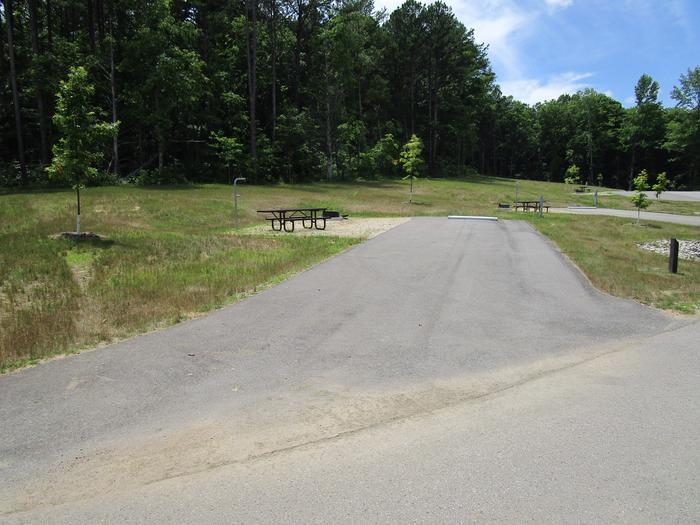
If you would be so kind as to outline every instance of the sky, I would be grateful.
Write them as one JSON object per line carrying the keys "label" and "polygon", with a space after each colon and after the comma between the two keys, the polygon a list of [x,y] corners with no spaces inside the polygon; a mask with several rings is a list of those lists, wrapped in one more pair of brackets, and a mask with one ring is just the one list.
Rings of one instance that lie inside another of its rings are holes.
{"label": "sky", "polygon": [[[634,87],[641,74],[649,74],[660,83],[660,99],[667,106],[676,105],[670,96],[681,75],[700,64],[700,0],[442,0],[451,7],[457,18],[469,28],[474,28],[476,42],[488,45],[488,55],[502,91],[521,101],[532,104],[590,87],[607,94],[628,106],[634,105]],[[386,8],[389,13],[401,4],[404,0],[375,0],[376,9]]]}

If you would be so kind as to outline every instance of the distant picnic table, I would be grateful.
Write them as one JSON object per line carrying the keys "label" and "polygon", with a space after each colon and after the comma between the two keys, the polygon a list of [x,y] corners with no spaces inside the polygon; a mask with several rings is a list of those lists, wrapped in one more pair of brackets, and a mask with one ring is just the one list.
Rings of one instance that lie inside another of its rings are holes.
{"label": "distant picnic table", "polygon": [[280,231],[293,232],[295,227],[295,222],[301,222],[303,227],[309,229],[325,230],[326,226],[326,217],[325,215],[327,208],[313,208],[307,207],[305,208],[281,208],[262,210],[257,210],[257,213],[267,214],[266,220],[270,220],[271,228],[275,231]]}
{"label": "distant picnic table", "polygon": [[[539,211],[540,204],[538,199],[535,201],[516,201],[515,205],[515,209],[517,212],[520,207],[525,211]],[[550,205],[544,205],[543,207],[546,212],[549,212]]]}

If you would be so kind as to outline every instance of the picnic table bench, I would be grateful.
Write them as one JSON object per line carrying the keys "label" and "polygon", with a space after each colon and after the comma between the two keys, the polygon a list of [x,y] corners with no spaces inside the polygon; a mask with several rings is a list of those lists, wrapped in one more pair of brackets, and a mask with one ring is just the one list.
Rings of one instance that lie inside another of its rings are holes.
{"label": "picnic table bench", "polygon": [[[540,206],[539,199],[535,201],[516,201],[515,205],[515,209],[517,212],[520,207],[524,211],[529,211],[531,210],[536,212],[540,210]],[[543,205],[544,211],[549,212],[550,205]]]}
{"label": "picnic table bench", "polygon": [[257,213],[267,214],[266,220],[270,220],[271,228],[275,231],[280,231],[293,232],[295,227],[295,222],[301,222],[304,228],[309,229],[325,230],[326,226],[326,212],[327,208],[275,208],[277,209],[257,210]]}

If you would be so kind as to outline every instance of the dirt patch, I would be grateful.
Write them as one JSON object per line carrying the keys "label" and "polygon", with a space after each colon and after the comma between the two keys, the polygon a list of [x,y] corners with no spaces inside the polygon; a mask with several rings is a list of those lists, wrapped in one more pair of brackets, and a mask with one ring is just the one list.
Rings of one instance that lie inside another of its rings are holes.
{"label": "dirt patch", "polygon": [[52,239],[62,238],[74,240],[92,240],[103,241],[107,238],[90,231],[84,232],[79,233],[70,231],[69,231],[59,233],[48,236]]}
{"label": "dirt patch", "polygon": [[297,224],[294,232],[290,233],[273,231],[270,227],[269,223],[262,224],[242,230],[241,233],[254,235],[267,234],[279,235],[324,236],[344,237],[370,239],[378,235],[410,220],[410,218],[352,218],[340,220],[327,220],[326,230],[306,229]]}

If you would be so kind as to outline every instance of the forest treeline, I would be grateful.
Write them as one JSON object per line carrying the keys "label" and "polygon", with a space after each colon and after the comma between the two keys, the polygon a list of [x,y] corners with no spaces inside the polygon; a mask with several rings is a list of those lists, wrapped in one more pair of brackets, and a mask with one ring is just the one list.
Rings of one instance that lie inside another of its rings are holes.
{"label": "forest treeline", "polygon": [[377,12],[370,0],[2,0],[0,72],[0,185],[44,185],[58,131],[53,121],[57,93],[71,66],[84,66],[95,89],[95,102],[105,120],[119,123],[118,132],[104,144],[104,157],[97,183],[125,181],[148,184],[183,181],[226,181],[234,174],[252,182],[366,178],[399,176],[399,150],[415,133],[423,142],[425,176],[457,176],[473,171],[491,175],[561,181],[572,164],[579,167],[582,180],[625,188],[642,168],[652,175],[665,170],[678,187],[698,188],[700,159],[700,67],[681,73],[672,95],[678,106],[666,109],[658,99],[659,83],[642,74],[635,89],[636,104],[629,109],[603,93],[588,90],[531,106],[501,93],[487,56],[487,50],[441,1],[426,5],[409,0],[391,13]]}

